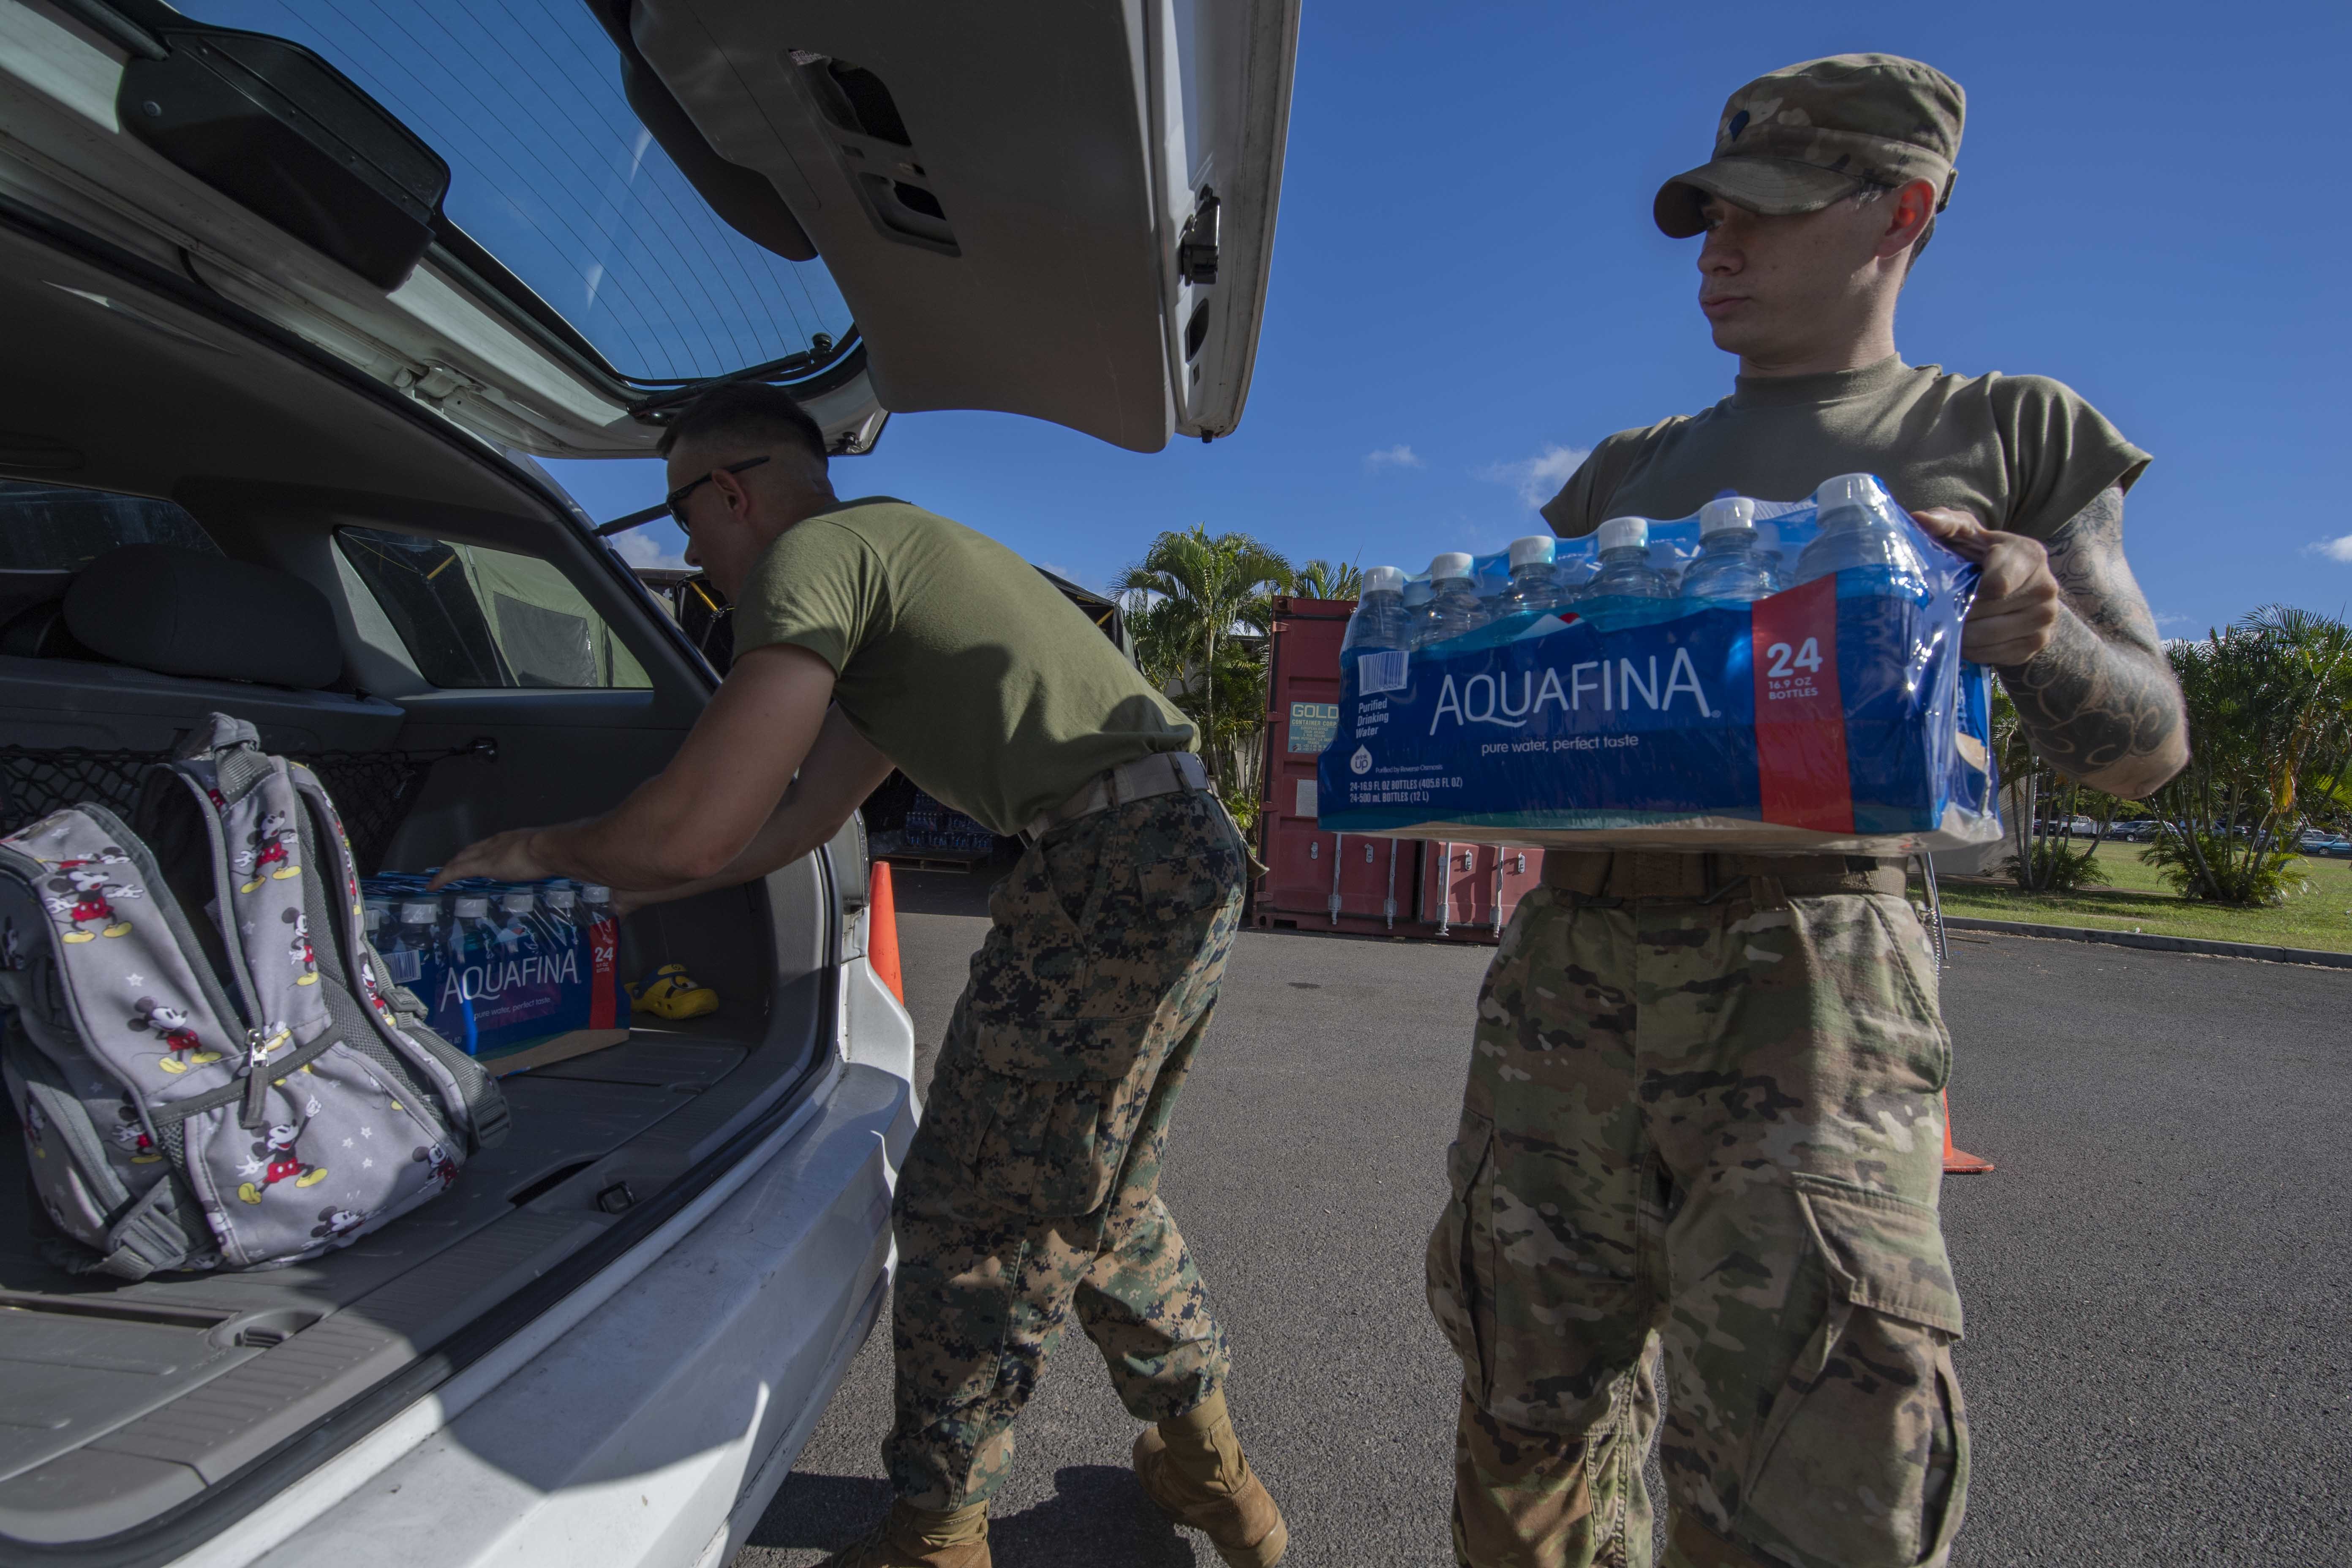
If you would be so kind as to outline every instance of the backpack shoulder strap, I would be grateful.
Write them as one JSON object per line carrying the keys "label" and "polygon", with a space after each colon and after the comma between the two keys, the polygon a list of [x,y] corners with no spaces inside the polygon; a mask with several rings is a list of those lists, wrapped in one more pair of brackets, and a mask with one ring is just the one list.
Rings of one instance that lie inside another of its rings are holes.
{"label": "backpack shoulder strap", "polygon": [[283,761],[260,751],[252,724],[215,713],[209,733],[188,746],[166,767],[182,781],[210,837],[219,928],[250,1026],[243,1073],[249,1091],[248,1117],[257,1116],[267,1065],[318,1043],[333,1026],[309,944],[299,822],[301,807]]}
{"label": "backpack shoulder strap", "polygon": [[366,1026],[433,1083],[450,1124],[467,1136],[473,1149],[489,1148],[503,1141],[509,1113],[495,1079],[477,1060],[444,1041],[423,1024],[421,1016],[403,1017],[399,1003],[408,994],[394,986],[365,937],[364,909],[354,858],[331,796],[310,770],[299,763],[287,763],[287,773],[295,792],[310,812],[309,837],[316,851],[320,926],[320,963],[332,968],[331,979],[360,1003]]}

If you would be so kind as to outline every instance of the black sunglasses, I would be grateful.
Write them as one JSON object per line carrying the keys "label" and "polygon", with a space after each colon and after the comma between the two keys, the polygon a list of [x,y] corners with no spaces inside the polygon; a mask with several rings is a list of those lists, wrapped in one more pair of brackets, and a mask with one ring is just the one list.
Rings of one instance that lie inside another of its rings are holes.
{"label": "black sunglasses", "polygon": [[690,532],[690,527],[683,514],[682,507],[686,499],[700,486],[709,482],[721,473],[739,474],[770,461],[769,456],[760,456],[711,471],[668,493],[665,499],[665,506],[671,518],[684,530]]}

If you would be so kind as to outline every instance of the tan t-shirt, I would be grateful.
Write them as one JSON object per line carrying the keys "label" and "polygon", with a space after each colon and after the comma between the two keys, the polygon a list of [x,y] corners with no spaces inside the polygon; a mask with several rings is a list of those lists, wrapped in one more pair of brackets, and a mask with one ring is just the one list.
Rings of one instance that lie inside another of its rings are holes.
{"label": "tan t-shirt", "polygon": [[737,654],[777,643],[808,647],[836,671],[835,699],[854,726],[927,793],[1003,835],[1016,832],[1038,813],[1063,803],[1098,773],[1154,752],[1192,750],[1194,728],[1058,589],[1013,552],[972,530],[891,498],[865,498],[803,521],[782,534],[756,562],[733,618]]}
{"label": "tan t-shirt", "polygon": [[1559,535],[1580,537],[1612,516],[1681,519],[1726,491],[1769,500],[1801,500],[1829,477],[1864,471],[1879,474],[1905,509],[1951,507],[1966,510],[1990,527],[2046,540],[2110,485],[2129,488],[2151,459],[2061,382],[2037,376],[1957,375],[1889,358],[1860,370],[1787,378],[1738,377],[1734,395],[1701,413],[1612,435],[1599,445],[1541,513]]}

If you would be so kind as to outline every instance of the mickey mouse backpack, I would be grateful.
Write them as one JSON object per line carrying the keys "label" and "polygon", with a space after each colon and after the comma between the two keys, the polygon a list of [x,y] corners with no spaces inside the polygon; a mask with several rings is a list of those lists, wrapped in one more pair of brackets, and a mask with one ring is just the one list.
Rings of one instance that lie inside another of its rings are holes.
{"label": "mickey mouse backpack", "polygon": [[132,832],[99,805],[68,806],[0,841],[0,1069],[24,1130],[34,1187],[62,1237],[50,1241],[53,1262],[134,1280],[161,1270],[273,1268],[345,1245],[446,1191],[470,1154],[502,1139],[508,1114],[498,1087],[478,1064],[425,1027],[416,998],[394,984],[366,941],[354,861],[328,794],[308,769],[262,752],[251,724],[215,713],[208,731],[149,776]]}

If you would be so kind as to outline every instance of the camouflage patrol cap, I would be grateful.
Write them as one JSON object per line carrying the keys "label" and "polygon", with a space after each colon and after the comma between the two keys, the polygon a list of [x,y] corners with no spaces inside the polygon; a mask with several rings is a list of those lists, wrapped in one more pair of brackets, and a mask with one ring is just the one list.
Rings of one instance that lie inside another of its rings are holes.
{"label": "camouflage patrol cap", "polygon": [[1817,211],[1868,184],[1887,187],[1926,178],[1939,186],[1938,213],[1948,204],[1965,113],[1965,94],[1955,81],[1925,63],[1885,54],[1855,54],[1811,60],[1769,73],[1734,91],[1722,109],[1712,160],[1664,184],[1654,201],[1654,217],[1665,235],[1683,238],[1703,231],[1702,204],[1710,195],[1766,216],[1785,216]]}

